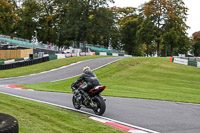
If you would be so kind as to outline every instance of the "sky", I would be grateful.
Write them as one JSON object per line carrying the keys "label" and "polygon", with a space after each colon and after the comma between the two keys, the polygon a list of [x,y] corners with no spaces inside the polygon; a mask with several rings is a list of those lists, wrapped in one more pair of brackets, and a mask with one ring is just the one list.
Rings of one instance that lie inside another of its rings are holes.
{"label": "sky", "polygon": [[[182,0],[184,1],[187,8],[189,8],[188,12],[188,16],[187,16],[188,18],[186,22],[186,24],[191,28],[187,30],[187,32],[190,38],[194,32],[200,31],[200,14],[199,16],[200,10],[200,0]],[[150,0],[114,0],[115,2],[115,4],[110,4],[110,6],[127,7],[129,6],[133,7],[137,7],[142,4],[149,1]]]}

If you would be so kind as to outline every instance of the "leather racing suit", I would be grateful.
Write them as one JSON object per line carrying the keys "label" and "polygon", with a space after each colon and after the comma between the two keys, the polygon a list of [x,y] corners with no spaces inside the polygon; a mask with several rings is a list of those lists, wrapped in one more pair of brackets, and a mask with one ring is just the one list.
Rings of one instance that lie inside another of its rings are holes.
{"label": "leather racing suit", "polygon": [[87,83],[79,88],[79,89],[82,94],[87,98],[88,98],[88,94],[89,90],[96,86],[100,85],[99,81],[96,75],[91,71],[87,71],[81,75],[72,85],[73,86],[81,82],[85,82]]}

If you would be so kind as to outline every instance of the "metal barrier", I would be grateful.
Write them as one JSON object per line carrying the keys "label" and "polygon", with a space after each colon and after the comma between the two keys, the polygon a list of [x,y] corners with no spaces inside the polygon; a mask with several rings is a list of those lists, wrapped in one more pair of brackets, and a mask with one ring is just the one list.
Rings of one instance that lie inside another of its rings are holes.
{"label": "metal barrier", "polygon": [[182,59],[187,59],[189,61],[193,61],[200,62],[200,57],[179,57]]}

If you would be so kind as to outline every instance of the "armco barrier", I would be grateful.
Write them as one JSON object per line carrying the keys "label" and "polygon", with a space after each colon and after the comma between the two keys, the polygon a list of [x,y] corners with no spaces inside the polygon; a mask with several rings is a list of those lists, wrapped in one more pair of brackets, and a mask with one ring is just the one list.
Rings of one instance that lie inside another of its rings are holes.
{"label": "armco barrier", "polygon": [[73,53],[72,52],[72,57],[77,57],[78,55],[79,54]]}
{"label": "armco barrier", "polygon": [[86,56],[86,53],[82,53],[84,52],[78,54],[81,56]]}
{"label": "armco barrier", "polygon": [[13,63],[15,62],[14,58],[13,60],[10,60],[4,61],[4,64],[8,64]]}
{"label": "armco barrier", "polygon": [[197,67],[197,62],[195,61],[188,61],[188,65]]}
{"label": "armco barrier", "polygon": [[92,56],[94,54],[92,53],[85,53],[86,56]]}
{"label": "armco barrier", "polygon": [[174,63],[175,63],[181,64],[188,65],[188,60],[184,59],[176,58],[174,58]]}
{"label": "armco barrier", "polygon": [[117,54],[120,56],[124,56],[124,54]]}
{"label": "armco barrier", "polygon": [[65,58],[65,54],[55,54],[57,55],[57,59],[60,59]]}
{"label": "armco barrier", "polygon": [[98,54],[105,56],[108,54],[105,52],[101,52]]}
{"label": "armco barrier", "polygon": [[200,69],[200,62],[197,62],[197,67],[199,67]]}
{"label": "armco barrier", "polygon": [[18,58],[20,59],[15,59],[15,61],[21,61],[25,59],[23,58]]}
{"label": "armco barrier", "polygon": [[4,64],[4,62],[0,62],[0,66],[2,64]]}
{"label": "armco barrier", "polygon": [[100,52],[95,52],[95,55],[100,55]]}
{"label": "armco barrier", "polygon": [[50,54],[49,56],[49,60],[53,60],[57,59],[57,55]]}
{"label": "armco barrier", "polygon": [[[190,58],[190,61],[189,58],[185,57],[183,58],[185,59],[181,58],[175,57],[176,58],[170,57],[170,62],[178,63],[181,64],[188,65],[196,67],[199,67],[200,69],[200,62],[195,61],[191,61],[194,60],[194,58]],[[195,59],[195,60],[196,60],[197,59]]]}
{"label": "armco barrier", "polygon": [[119,54],[117,53],[112,53],[112,56],[119,56]]}
{"label": "armco barrier", "polygon": [[31,60],[26,60],[13,63],[9,64],[4,64],[0,65],[0,70],[4,70],[9,69],[20,67],[31,65],[40,63],[44,62],[49,61],[49,57],[42,57],[44,58],[39,58]]}
{"label": "armco barrier", "polygon": [[71,57],[72,56],[69,52],[68,54],[65,54],[66,59],[67,57]]}
{"label": "armco barrier", "polygon": [[112,56],[112,53],[107,53],[107,55]]}

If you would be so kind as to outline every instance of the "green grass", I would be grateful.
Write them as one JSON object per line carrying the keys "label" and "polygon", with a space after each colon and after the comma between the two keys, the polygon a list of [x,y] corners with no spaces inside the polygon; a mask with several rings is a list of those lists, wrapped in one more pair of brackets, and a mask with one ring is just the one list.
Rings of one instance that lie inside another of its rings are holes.
{"label": "green grass", "polygon": [[19,132],[22,133],[112,133],[110,132],[118,133],[123,132],[116,129],[106,125],[98,123],[88,118],[89,116],[60,108],[32,101],[19,98],[17,98],[6,95],[0,93],[0,113],[3,113],[8,114],[14,117],[18,120],[19,126]]}
{"label": "green grass", "polygon": [[[181,102],[200,103],[200,68],[178,64],[173,63],[169,62],[169,58],[127,58],[111,64],[107,66],[97,70],[95,72],[99,79],[101,83],[107,86],[107,89],[101,94],[108,96],[122,97],[135,98],[150,99],[159,100],[174,101]],[[62,92],[66,92],[71,93],[70,87],[71,83],[77,79],[73,78],[71,79],[65,80],[52,83],[44,83],[29,85],[23,85],[23,87],[36,90],[49,91]]]}
{"label": "green grass", "polygon": [[50,61],[42,63],[29,66],[12,69],[6,70],[0,70],[0,78],[5,78],[21,76],[26,75],[37,73],[53,69],[63,66],[80,61],[92,59],[106,57],[104,56],[84,56],[80,57],[75,57],[60,59]]}

